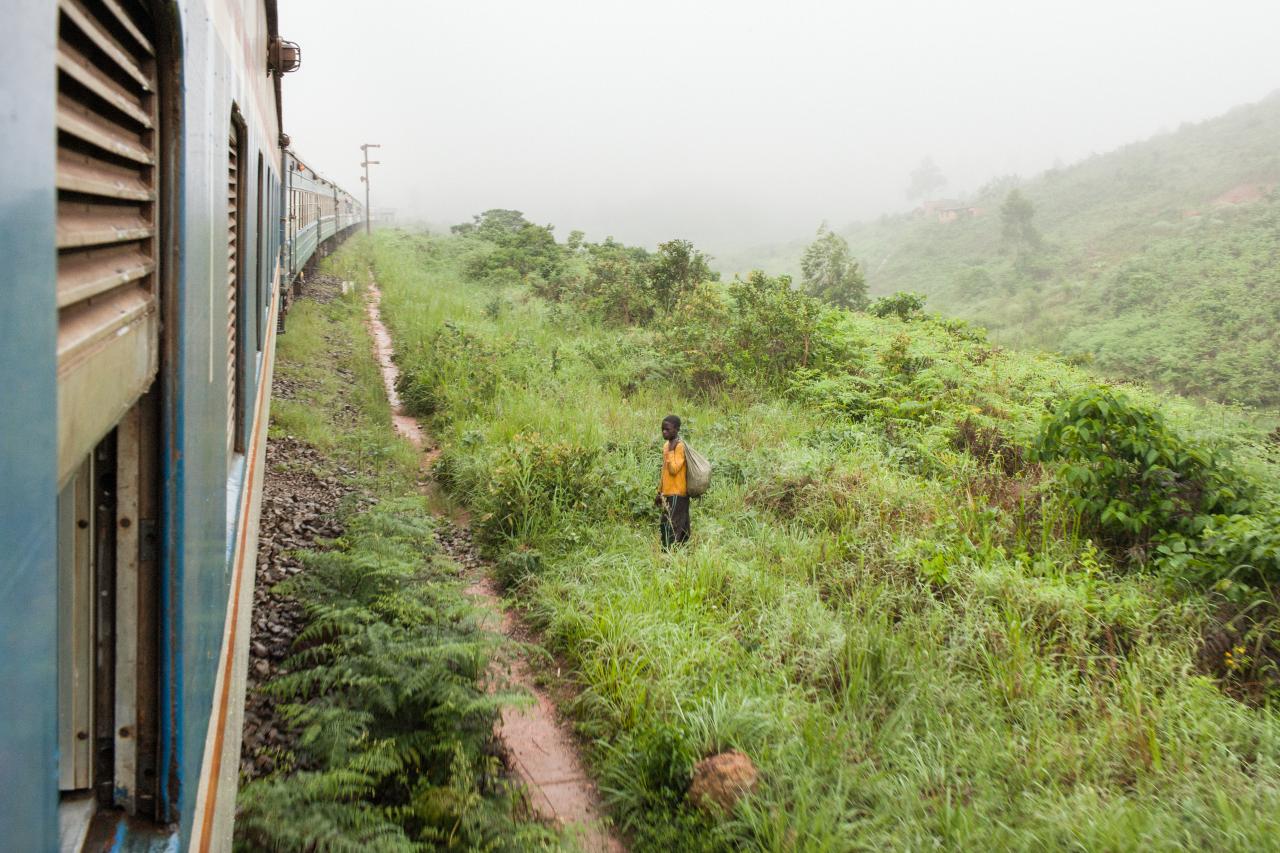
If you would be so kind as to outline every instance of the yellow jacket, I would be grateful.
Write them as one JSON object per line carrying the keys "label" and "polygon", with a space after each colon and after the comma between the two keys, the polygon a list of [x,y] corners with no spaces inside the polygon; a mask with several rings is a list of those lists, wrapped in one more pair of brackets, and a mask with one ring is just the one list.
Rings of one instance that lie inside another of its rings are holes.
{"label": "yellow jacket", "polygon": [[660,493],[665,496],[687,496],[685,449],[682,441],[677,441],[675,450],[670,450],[666,441],[663,445],[663,461],[661,477]]}

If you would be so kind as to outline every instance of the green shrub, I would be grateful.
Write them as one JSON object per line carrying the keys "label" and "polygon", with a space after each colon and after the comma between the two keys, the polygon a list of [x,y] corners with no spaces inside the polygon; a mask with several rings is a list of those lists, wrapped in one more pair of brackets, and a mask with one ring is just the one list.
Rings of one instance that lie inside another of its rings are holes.
{"label": "green shrub", "polygon": [[646,324],[653,318],[658,308],[658,303],[647,278],[645,265],[626,252],[619,249],[615,251],[601,251],[593,254],[589,263],[587,276],[582,280],[578,294],[579,302],[594,316],[608,323],[620,325]]}
{"label": "green shrub", "polygon": [[922,313],[926,299],[924,295],[901,291],[888,296],[879,298],[872,302],[867,311],[875,316],[883,318],[893,316],[903,320],[908,320]]}
{"label": "green shrub", "polygon": [[527,547],[518,547],[503,554],[494,564],[495,576],[504,588],[517,586],[529,578],[536,577],[540,572],[543,566],[541,554],[535,549]]}
{"label": "green shrub", "polygon": [[1274,588],[1280,581],[1280,509],[1272,505],[1263,510],[1248,514],[1218,515],[1208,519],[1198,538],[1190,538],[1175,534],[1164,537],[1156,549],[1160,558],[1187,579],[1204,586],[1212,585],[1232,600],[1240,601],[1253,598],[1256,590]]}
{"label": "green shrub", "polygon": [[776,388],[784,385],[791,371],[817,363],[826,351],[831,328],[823,321],[832,314],[817,300],[792,288],[788,276],[770,277],[756,270],[745,280],[734,280],[726,289],[717,284],[704,284],[690,289],[661,331],[661,350],[667,357],[672,370],[689,390],[709,391],[725,386]]}
{"label": "green shrub", "polygon": [[1249,512],[1256,490],[1229,466],[1218,453],[1184,438],[1168,426],[1161,414],[1109,389],[1096,388],[1077,393],[1046,419],[1032,449],[1035,460],[1060,463],[1059,474],[1070,491],[1067,502],[1095,529],[1104,543],[1138,563],[1148,558],[1153,541],[1176,535],[1184,539],[1197,539],[1214,516]]}
{"label": "green shrub", "polygon": [[398,390],[408,412],[419,417],[457,416],[462,413],[473,411],[492,398],[502,380],[510,377],[503,371],[508,363],[501,358],[498,350],[481,337],[454,323],[444,323],[423,347],[416,351],[410,350],[401,359],[407,368],[401,374]]}
{"label": "green shrub", "polygon": [[481,513],[477,522],[481,541],[490,546],[507,539],[528,543],[547,535],[571,538],[575,535],[573,521],[600,497],[602,481],[598,467],[600,451],[567,441],[548,440],[537,433],[520,433],[499,449],[491,461],[483,483],[478,486],[474,501]]}

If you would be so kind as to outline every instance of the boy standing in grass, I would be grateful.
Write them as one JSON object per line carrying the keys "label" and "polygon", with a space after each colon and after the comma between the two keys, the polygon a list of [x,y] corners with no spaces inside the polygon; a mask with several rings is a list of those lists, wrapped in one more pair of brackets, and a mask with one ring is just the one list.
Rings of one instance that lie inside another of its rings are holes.
{"label": "boy standing in grass", "polygon": [[661,538],[664,549],[670,549],[674,544],[687,542],[690,530],[689,500],[686,482],[686,464],[684,443],[679,439],[680,419],[674,415],[669,415],[661,422],[661,433],[664,439],[662,464],[659,491],[655,501],[662,509],[661,526]]}

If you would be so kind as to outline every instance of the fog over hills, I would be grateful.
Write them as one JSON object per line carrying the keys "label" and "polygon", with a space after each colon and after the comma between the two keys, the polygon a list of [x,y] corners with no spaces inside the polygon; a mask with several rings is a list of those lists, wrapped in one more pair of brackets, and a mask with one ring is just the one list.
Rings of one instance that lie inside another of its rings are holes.
{"label": "fog over hills", "polygon": [[579,2],[411,4],[372,0],[356,8],[330,0],[286,0],[279,11],[283,34],[303,45],[304,67],[285,81],[285,123],[299,150],[345,185],[359,189],[359,144],[381,142],[373,186],[375,206],[396,208],[401,217],[448,224],[493,206],[521,209],[534,221],[645,245],[680,235],[714,253],[810,233],[824,219],[837,224],[910,208],[905,191],[911,170],[932,156],[954,195],[972,191],[993,175],[1038,173],[1261,97],[1280,83],[1273,55],[1280,8],[1269,1],[1080,3],[1057,7],[1000,0],[772,4],[725,2],[623,4]]}
{"label": "fog over hills", "polygon": [[[1102,367],[1110,374],[1148,380],[1166,388],[1205,397],[1271,407],[1280,404],[1280,381],[1273,366],[1280,360],[1280,149],[1280,95],[1279,91],[1258,102],[1022,181],[1010,176],[993,178],[983,190],[942,203],[925,201],[914,211],[838,228],[862,264],[873,295],[905,290],[926,294],[933,309],[981,323],[1003,344],[1057,350]],[[788,242],[721,256],[716,263],[726,275],[755,268],[796,275],[809,234]],[[1006,235],[1003,207],[1014,188],[1030,203],[1037,246],[1019,246]]]}

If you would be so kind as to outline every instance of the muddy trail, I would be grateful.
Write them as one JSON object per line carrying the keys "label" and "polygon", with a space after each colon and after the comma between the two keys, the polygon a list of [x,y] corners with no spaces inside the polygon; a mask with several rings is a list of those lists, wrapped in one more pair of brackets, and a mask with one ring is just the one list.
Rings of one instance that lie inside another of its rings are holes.
{"label": "muddy trail", "polygon": [[[625,851],[625,847],[607,826],[597,787],[587,773],[577,741],[567,721],[562,718],[552,697],[535,682],[535,670],[523,656],[512,656],[506,663],[505,680],[532,695],[533,703],[525,708],[505,708],[495,729],[509,769],[526,789],[532,809],[541,818],[568,829],[586,851]],[[461,566],[469,585],[466,592],[489,614],[488,627],[519,643],[530,635],[517,616],[504,607],[498,587],[488,573],[489,565],[478,553],[466,524],[443,522],[435,537],[444,551]],[[396,430],[422,452],[425,470],[440,454],[418,422],[405,412],[396,388],[399,376],[391,337],[380,316],[381,292],[371,279],[367,291],[367,320],[375,355],[380,366]]]}

